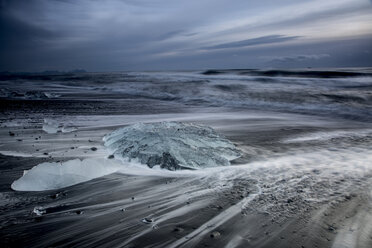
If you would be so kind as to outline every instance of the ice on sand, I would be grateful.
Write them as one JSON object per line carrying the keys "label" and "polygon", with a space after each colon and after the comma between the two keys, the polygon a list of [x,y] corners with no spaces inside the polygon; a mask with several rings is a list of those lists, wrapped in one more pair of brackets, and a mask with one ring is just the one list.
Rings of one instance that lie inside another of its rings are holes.
{"label": "ice on sand", "polygon": [[44,131],[50,134],[54,134],[59,132],[66,133],[72,132],[77,130],[77,128],[70,124],[64,124],[59,122],[55,120],[49,119],[44,119],[44,123],[42,128],[43,130]]}
{"label": "ice on sand", "polygon": [[118,171],[122,165],[116,161],[112,160],[104,159],[91,158],[82,160],[76,159],[60,163],[48,162],[40,164],[25,172],[22,177],[12,183],[11,188],[17,191],[40,191],[57,189],[69,186],[107,175]]}
{"label": "ice on sand", "polygon": [[147,164],[151,168],[157,165],[168,170],[189,169],[194,169],[219,166],[225,166],[230,165],[230,161],[240,156],[240,152],[236,148],[229,140],[219,135],[211,128],[206,126],[186,123],[174,122],[159,122],[146,124],[142,123],[131,125],[117,130],[109,134],[104,137],[105,146],[119,158],[128,159],[136,159],[143,164]]}
{"label": "ice on sand", "polygon": [[[115,158],[133,159],[147,165],[151,168],[158,165],[162,168],[170,170],[187,169],[194,169],[229,165],[231,160],[240,156],[239,152],[231,142],[217,134],[212,128],[200,125],[172,122],[160,122],[162,123],[144,124],[136,124],[119,129],[111,133],[104,137],[105,146],[115,154]],[[11,188],[18,191],[38,191],[58,189],[84,182],[113,173],[126,171],[130,174],[130,168],[127,163],[123,163],[114,159],[96,158],[90,158],[82,160],[76,159],[58,163],[54,162],[47,162],[40,164],[25,172],[23,176],[12,183]],[[140,166],[133,169],[137,171]],[[145,167],[140,170],[145,172]]]}

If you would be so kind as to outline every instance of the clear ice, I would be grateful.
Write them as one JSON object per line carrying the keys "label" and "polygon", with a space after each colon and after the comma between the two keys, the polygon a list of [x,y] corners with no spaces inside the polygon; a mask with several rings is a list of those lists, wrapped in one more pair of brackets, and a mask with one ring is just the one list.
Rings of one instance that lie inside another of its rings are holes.
{"label": "clear ice", "polygon": [[77,159],[59,163],[51,162],[45,162],[33,167],[32,169],[25,171],[22,177],[12,183],[11,188],[17,191],[40,191],[57,189],[66,187],[91,180],[100,177],[117,172],[121,168],[121,164],[111,160],[95,158],[81,160]]}
{"label": "clear ice", "polygon": [[77,130],[78,129],[70,124],[64,124],[59,122],[55,120],[49,119],[44,119],[43,128],[42,126],[43,131],[44,131],[49,134],[54,134],[59,132],[66,133],[72,132]]}
{"label": "clear ice", "polygon": [[161,122],[146,124],[142,123],[131,125],[114,131],[103,138],[105,146],[117,157],[128,160],[135,159],[151,168],[157,165],[168,170],[189,169],[194,169],[219,166],[225,166],[230,165],[230,161],[240,156],[239,150],[227,139],[219,135],[211,128],[206,126],[194,124],[175,122]]}

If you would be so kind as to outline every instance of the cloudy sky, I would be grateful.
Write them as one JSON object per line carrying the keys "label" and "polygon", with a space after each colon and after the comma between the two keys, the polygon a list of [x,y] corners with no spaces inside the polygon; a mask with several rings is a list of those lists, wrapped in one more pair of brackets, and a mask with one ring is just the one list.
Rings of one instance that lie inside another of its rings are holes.
{"label": "cloudy sky", "polygon": [[0,71],[23,71],[68,70],[80,68],[90,71],[161,70],[219,68],[275,68],[372,66],[372,0],[204,0],[7,0],[0,0]]}

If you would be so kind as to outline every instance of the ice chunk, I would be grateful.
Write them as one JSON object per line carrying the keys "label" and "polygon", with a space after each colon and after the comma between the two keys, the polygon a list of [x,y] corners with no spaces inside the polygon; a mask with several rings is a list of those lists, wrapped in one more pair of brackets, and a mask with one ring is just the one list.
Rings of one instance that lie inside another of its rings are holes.
{"label": "ice chunk", "polygon": [[64,125],[61,130],[62,133],[67,133],[76,131],[77,129],[76,127],[72,126],[69,124],[68,125]]}
{"label": "ice chunk", "polygon": [[48,119],[44,119],[43,130],[48,133],[51,134],[57,133],[57,132],[61,131],[61,130],[63,126],[58,122],[54,120]]}
{"label": "ice chunk", "polygon": [[49,119],[44,119],[44,123],[42,129],[46,132],[50,134],[54,134],[60,132],[65,133],[72,132],[77,130],[78,129],[71,124],[70,123],[66,124],[61,123],[55,120]]}
{"label": "ice chunk", "polygon": [[209,167],[230,165],[229,161],[240,156],[240,152],[236,148],[230,141],[220,136],[211,128],[206,126],[176,122],[160,122],[147,124],[140,123],[119,129],[105,136],[104,139],[105,145],[116,157],[124,159],[136,159],[143,164],[147,164],[151,168],[157,165],[170,170],[185,169],[193,169]]}
{"label": "ice chunk", "polygon": [[105,159],[95,159],[91,158],[83,160],[75,159],[60,163],[48,162],[40,164],[27,171],[22,177],[12,183],[11,188],[18,191],[39,191],[57,189],[73,185],[116,172],[121,168],[121,164],[118,161]]}
{"label": "ice chunk", "polygon": [[33,213],[37,215],[37,216],[41,216],[46,213],[46,211],[43,207],[39,206],[38,206],[33,209]]}

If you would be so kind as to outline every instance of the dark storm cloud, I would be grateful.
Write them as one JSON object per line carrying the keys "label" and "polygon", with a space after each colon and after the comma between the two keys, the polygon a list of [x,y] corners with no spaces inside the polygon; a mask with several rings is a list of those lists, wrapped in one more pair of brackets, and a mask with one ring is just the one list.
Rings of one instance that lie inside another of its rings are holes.
{"label": "dark storm cloud", "polygon": [[[183,1],[179,0],[46,0],[0,0],[0,70],[30,71],[47,70],[68,70],[76,68],[84,68],[91,71],[115,70],[188,69],[212,67],[252,67],[300,64],[305,65],[333,66],[342,64],[371,66],[372,61],[366,59],[366,51],[372,51],[370,46],[372,30],[371,3],[364,0],[315,0],[309,1],[287,0],[265,0],[255,1],[237,0],[233,2],[226,0]],[[329,57],[319,56],[329,53]],[[347,43],[350,47],[345,49]]]}
{"label": "dark storm cloud", "polygon": [[0,18],[0,45],[1,43],[0,51],[4,52],[10,49],[31,49],[41,44],[43,40],[54,39],[58,37],[58,33],[35,26],[31,24],[18,19],[11,16],[6,13],[1,13]]}
{"label": "dark storm cloud", "polygon": [[204,49],[216,49],[235,48],[244,47],[257,45],[279,43],[300,38],[299,36],[293,36],[273,35],[269,35],[267,36],[259,37],[233,42],[225,43],[213,46],[207,47]]}

